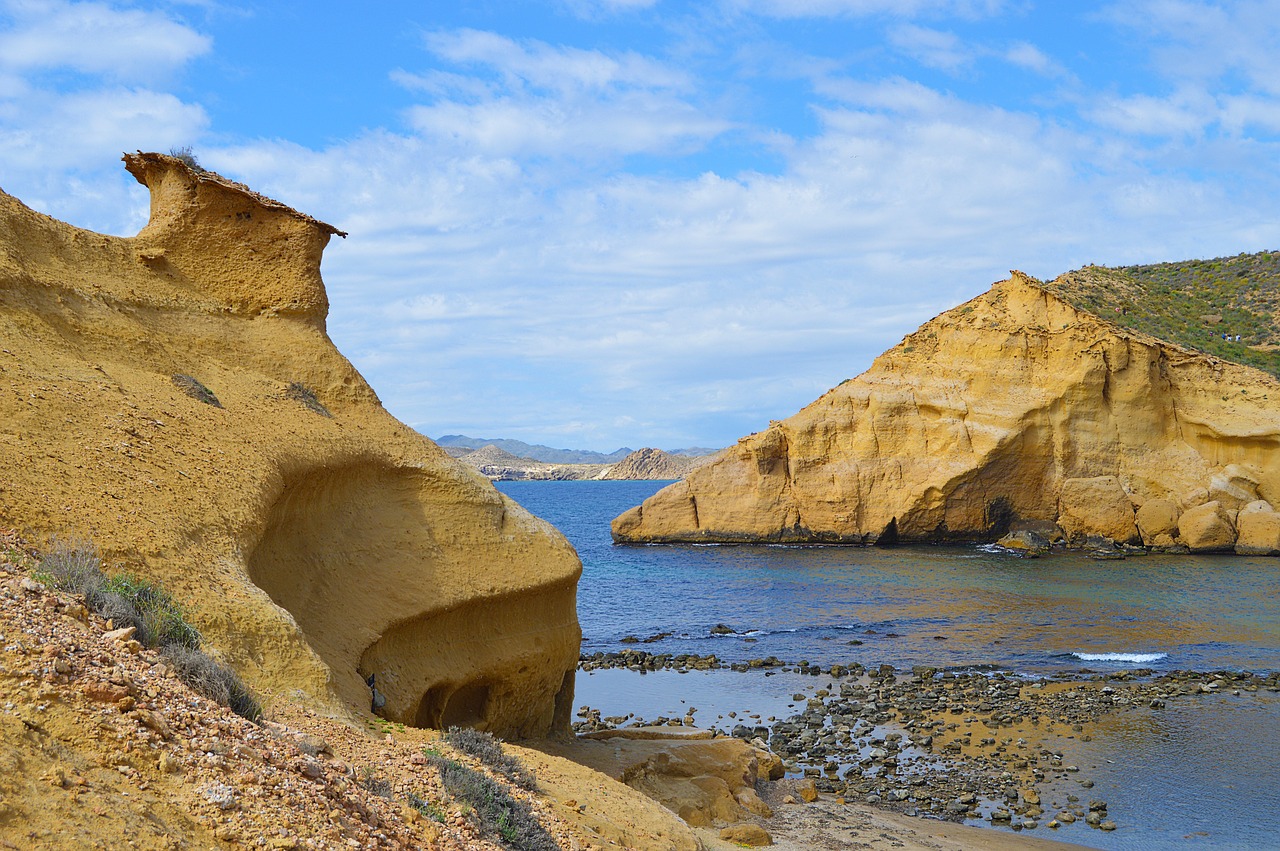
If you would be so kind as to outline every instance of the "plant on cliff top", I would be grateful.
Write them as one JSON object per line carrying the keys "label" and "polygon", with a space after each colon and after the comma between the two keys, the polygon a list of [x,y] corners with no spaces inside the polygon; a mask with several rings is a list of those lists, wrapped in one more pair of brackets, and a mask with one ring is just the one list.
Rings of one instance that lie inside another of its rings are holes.
{"label": "plant on cliff top", "polygon": [[198,161],[191,146],[183,146],[170,148],[169,155],[177,159],[183,163],[194,172],[202,174],[208,171]]}

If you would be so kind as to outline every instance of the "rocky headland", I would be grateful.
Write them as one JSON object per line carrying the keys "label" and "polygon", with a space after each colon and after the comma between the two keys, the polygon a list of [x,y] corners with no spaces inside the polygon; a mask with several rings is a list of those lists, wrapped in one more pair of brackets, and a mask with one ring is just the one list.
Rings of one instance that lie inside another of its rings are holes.
{"label": "rocky headland", "polygon": [[[1038,552],[1059,541],[1123,557],[1127,548],[1280,555],[1280,391],[1280,382],[1271,374],[1119,324],[1067,297],[1082,273],[1045,284],[1017,271],[987,292],[935,318],[876,359],[867,372],[836,387],[795,415],[741,440],[712,461],[613,521],[615,542],[775,542],[850,544],[996,541]],[[1117,303],[1111,316],[1127,316]]]}

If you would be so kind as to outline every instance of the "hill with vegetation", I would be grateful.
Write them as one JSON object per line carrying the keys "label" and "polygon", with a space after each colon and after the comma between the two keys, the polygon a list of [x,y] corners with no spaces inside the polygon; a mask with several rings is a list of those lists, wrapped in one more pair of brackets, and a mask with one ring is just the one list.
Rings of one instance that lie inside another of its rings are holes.
{"label": "hill with vegetation", "polygon": [[1267,251],[1230,257],[1110,268],[1091,265],[1063,275],[1044,285],[1072,305],[1118,324],[1167,341],[1280,376],[1280,251]]}
{"label": "hill with vegetation", "polygon": [[746,438],[613,521],[613,538],[620,543],[680,542],[889,544],[904,541],[996,541],[1012,530],[1083,546],[1100,541],[1155,550],[1280,555],[1280,398],[1277,376],[1232,361],[1275,367],[1272,255],[1131,269],[1085,268],[1046,284],[1017,272],[974,299],[936,317],[883,354],[862,375],[839,385],[796,414]]}

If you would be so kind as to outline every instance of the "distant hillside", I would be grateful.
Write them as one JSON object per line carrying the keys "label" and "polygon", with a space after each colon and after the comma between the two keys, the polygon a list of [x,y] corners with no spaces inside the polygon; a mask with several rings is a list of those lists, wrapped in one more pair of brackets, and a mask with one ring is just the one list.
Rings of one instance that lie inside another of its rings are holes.
{"label": "distant hillside", "polygon": [[1066,274],[1044,285],[1073,305],[1120,325],[1175,343],[1280,376],[1280,250],[1222,258],[1111,268],[1091,266]]}
{"label": "distant hillside", "polygon": [[[461,462],[475,468],[483,475],[492,480],[505,481],[538,480],[575,480],[600,478],[612,467],[607,464],[553,464],[526,457],[518,457],[494,444],[488,444],[475,451],[466,452],[458,457]],[[448,447],[447,450],[459,451],[460,447]]]}
{"label": "distant hillside", "polygon": [[631,449],[625,447],[609,454],[586,450],[557,449],[543,445],[532,445],[519,440],[507,439],[485,439],[473,438],[463,435],[446,435],[433,440],[448,452],[448,447],[459,447],[475,450],[492,445],[504,450],[517,457],[530,459],[550,464],[610,464],[621,460],[631,453]]}
{"label": "distant hillside", "polygon": [[696,457],[670,454],[658,449],[645,448],[632,453],[609,469],[602,477],[606,479],[651,480],[681,479],[692,470],[710,461],[712,456],[706,455]]}

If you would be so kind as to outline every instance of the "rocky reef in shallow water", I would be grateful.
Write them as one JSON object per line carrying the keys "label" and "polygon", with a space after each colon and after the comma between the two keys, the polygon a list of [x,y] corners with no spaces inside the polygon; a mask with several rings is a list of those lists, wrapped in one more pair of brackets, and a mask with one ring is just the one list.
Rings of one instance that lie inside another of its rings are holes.
{"label": "rocky reef in shallow water", "polygon": [[372,675],[391,719],[421,726],[473,725],[506,736],[535,736],[568,729],[580,635],[575,604],[580,562],[563,536],[496,491],[485,479],[388,415],[373,391],[324,333],[328,304],[320,272],[321,253],[337,229],[169,155],[126,155],[126,167],[151,193],[150,222],[135,238],[120,238],[84,231],[42,215],[0,191],[0,522],[46,541],[53,536],[91,540],[102,550],[108,566],[161,584],[183,604],[207,641],[265,698],[301,699],[329,711],[370,710]]}
{"label": "rocky reef in shallow water", "polygon": [[1280,554],[1280,404],[1280,381],[1265,373],[1127,329],[1074,306],[1031,277],[1017,272],[982,295],[937,317],[876,359],[865,373],[841,384],[796,414],[742,440],[710,462],[613,521],[616,542],[878,543],[992,541],[1019,529],[1081,545],[1107,542],[1171,549]]}

